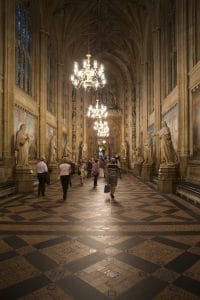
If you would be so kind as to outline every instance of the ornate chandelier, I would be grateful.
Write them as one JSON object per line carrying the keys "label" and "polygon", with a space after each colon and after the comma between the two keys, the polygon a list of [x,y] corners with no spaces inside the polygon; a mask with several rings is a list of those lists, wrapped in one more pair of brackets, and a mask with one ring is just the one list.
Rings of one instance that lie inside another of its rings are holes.
{"label": "ornate chandelier", "polygon": [[101,121],[95,121],[94,123],[94,127],[93,125],[94,130],[100,131],[104,131],[108,129],[109,131],[108,122],[106,121],[99,120]]}
{"label": "ornate chandelier", "polygon": [[91,104],[88,109],[87,116],[91,118],[98,118],[96,119],[106,118],[108,114],[107,109],[107,107],[101,104],[101,106],[99,106],[99,101],[97,98],[96,102],[96,106],[94,108]]}
{"label": "ornate chandelier", "polygon": [[97,136],[100,137],[108,137],[109,135],[109,127],[108,127],[104,129],[102,129],[97,131]]}
{"label": "ornate chandelier", "polygon": [[93,60],[93,67],[91,64],[91,54],[87,54],[85,60],[83,60],[83,65],[82,69],[79,69],[79,66],[77,62],[74,62],[74,68],[73,72],[74,72],[71,76],[71,81],[75,88],[85,87],[84,88],[85,90],[90,88],[94,88],[96,90],[103,87],[106,83],[106,81],[104,73],[104,67],[102,63],[99,67],[97,60]]}

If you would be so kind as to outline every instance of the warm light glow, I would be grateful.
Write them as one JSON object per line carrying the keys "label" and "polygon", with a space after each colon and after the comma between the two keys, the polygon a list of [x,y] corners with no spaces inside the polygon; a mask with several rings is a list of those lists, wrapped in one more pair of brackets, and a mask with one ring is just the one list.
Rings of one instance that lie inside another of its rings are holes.
{"label": "warm light glow", "polygon": [[84,89],[94,88],[96,90],[103,87],[106,83],[106,81],[104,73],[104,67],[102,64],[98,67],[98,63],[95,59],[93,62],[93,68],[91,65],[91,54],[86,54],[86,58],[83,62],[83,68],[79,70],[79,66],[77,62],[74,63],[74,68],[73,73],[70,78],[72,82],[72,83],[75,87],[76,88],[84,87]]}
{"label": "warm light glow", "polygon": [[108,123],[109,122],[105,121],[99,120],[101,121],[95,121],[93,129],[94,128],[96,131],[97,129],[97,136],[100,137],[108,137],[109,135],[109,130]]}
{"label": "warm light glow", "polygon": [[94,107],[91,105],[89,106],[87,116],[91,118],[96,118],[100,119],[101,118],[106,118],[108,114],[107,111],[107,107],[101,104],[99,107],[99,101],[97,98],[96,102],[97,102],[95,107]]}

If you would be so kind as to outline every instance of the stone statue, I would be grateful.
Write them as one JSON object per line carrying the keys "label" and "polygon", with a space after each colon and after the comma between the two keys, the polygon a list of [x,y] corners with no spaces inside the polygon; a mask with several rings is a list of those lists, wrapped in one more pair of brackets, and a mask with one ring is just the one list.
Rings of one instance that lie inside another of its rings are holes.
{"label": "stone statue", "polygon": [[178,160],[172,142],[170,130],[166,122],[167,121],[162,121],[162,127],[159,133],[160,141],[161,141],[160,145],[161,153],[161,166],[175,166]]}
{"label": "stone statue", "polygon": [[63,149],[63,157],[71,157],[72,153],[72,152],[68,145],[67,140],[66,142]]}
{"label": "stone statue", "polygon": [[50,139],[50,143],[49,154],[49,163],[55,163],[56,161],[56,152],[57,148],[56,147],[55,137],[53,134]]}
{"label": "stone statue", "polygon": [[16,142],[17,160],[17,165],[20,166],[27,166],[29,165],[28,161],[28,157],[29,147],[30,138],[28,134],[27,132],[26,134],[26,125],[21,123],[20,128],[16,134]]}
{"label": "stone statue", "polygon": [[153,161],[153,151],[152,138],[150,132],[148,132],[146,139],[144,143],[144,163],[147,164],[151,164]]}
{"label": "stone statue", "polygon": [[122,159],[126,159],[127,157],[127,148],[125,142],[121,144],[120,155]]}
{"label": "stone statue", "polygon": [[144,160],[142,153],[141,148],[139,145],[136,149],[135,158],[136,158],[135,163],[138,164],[142,164]]}
{"label": "stone statue", "polygon": [[82,145],[82,155],[81,156],[82,160],[86,160],[87,158],[87,145],[88,144],[84,143]]}

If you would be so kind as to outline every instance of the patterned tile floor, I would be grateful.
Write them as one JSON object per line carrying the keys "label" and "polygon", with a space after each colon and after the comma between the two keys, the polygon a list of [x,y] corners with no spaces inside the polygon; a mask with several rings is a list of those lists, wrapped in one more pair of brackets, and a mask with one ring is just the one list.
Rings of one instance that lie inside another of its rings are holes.
{"label": "patterned tile floor", "polygon": [[0,299],[36,299],[45,300],[52,299],[69,300],[73,299],[88,300],[120,299],[124,300],[163,299],[199,299],[200,295],[200,208],[175,196],[165,196],[161,195],[131,175],[124,174],[118,185],[115,201],[111,201],[108,194],[103,194],[104,178],[100,178],[96,190],[92,189],[92,179],[87,179],[81,187],[78,177],[73,178],[73,184],[68,193],[68,198],[66,202],[62,201],[60,182],[48,186],[46,196],[39,198],[33,195],[22,196],[17,199],[8,198],[1,201],[0,220]]}

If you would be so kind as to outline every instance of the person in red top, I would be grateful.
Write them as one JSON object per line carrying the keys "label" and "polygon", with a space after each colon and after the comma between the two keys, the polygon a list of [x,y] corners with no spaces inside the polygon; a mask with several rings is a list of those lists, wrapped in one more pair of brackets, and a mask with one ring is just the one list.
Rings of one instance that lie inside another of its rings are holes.
{"label": "person in red top", "polygon": [[93,162],[92,169],[92,173],[94,177],[94,187],[93,188],[95,189],[97,185],[97,182],[99,174],[99,168],[98,159],[97,159]]}

